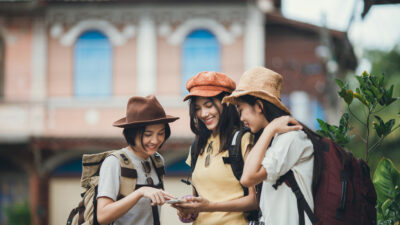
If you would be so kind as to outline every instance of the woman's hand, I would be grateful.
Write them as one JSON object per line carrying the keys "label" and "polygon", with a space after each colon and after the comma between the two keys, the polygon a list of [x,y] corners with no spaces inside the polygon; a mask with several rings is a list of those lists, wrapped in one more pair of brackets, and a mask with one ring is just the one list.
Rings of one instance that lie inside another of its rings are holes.
{"label": "woman's hand", "polygon": [[145,197],[151,199],[153,207],[155,205],[163,205],[166,201],[171,199],[175,199],[176,197],[162,190],[150,187],[142,187],[138,189],[138,190],[142,197]]}
{"label": "woman's hand", "polygon": [[191,196],[185,198],[186,202],[184,203],[179,203],[175,204],[175,205],[183,210],[187,213],[189,212],[194,213],[205,211],[209,211],[211,203],[206,199],[201,197],[197,197]]}
{"label": "woman's hand", "polygon": [[282,116],[280,117],[275,119],[268,124],[265,128],[266,129],[270,130],[272,133],[277,134],[285,133],[291,131],[301,130],[303,128],[301,124],[296,120],[292,117],[288,116]]}

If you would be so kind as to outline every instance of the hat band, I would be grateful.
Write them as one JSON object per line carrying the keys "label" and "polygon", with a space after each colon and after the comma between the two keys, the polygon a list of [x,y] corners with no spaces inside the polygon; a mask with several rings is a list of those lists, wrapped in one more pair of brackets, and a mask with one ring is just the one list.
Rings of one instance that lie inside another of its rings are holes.
{"label": "hat band", "polygon": [[192,88],[191,88],[189,92],[200,91],[224,91],[230,93],[232,93],[233,90],[225,87],[217,86],[196,86]]}
{"label": "hat band", "polygon": [[274,97],[280,100],[281,100],[280,97],[280,95],[270,91],[264,90],[249,90],[237,89],[233,92],[255,92],[264,93]]}

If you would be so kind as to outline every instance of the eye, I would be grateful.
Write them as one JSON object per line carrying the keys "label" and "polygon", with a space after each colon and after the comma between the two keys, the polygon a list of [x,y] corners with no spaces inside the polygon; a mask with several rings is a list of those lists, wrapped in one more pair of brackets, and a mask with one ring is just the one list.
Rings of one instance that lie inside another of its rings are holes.
{"label": "eye", "polygon": [[150,132],[145,132],[144,135],[146,137],[151,137],[152,135],[152,133]]}
{"label": "eye", "polygon": [[206,106],[204,107],[209,108],[213,107],[213,104],[210,102],[209,102],[204,105]]}

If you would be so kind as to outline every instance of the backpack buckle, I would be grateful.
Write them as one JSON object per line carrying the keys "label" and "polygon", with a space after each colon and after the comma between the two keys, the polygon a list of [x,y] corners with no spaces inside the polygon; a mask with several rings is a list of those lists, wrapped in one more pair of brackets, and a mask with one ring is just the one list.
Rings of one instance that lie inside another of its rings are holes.
{"label": "backpack buckle", "polygon": [[129,160],[128,159],[125,155],[126,154],[120,154],[120,155],[123,160],[125,165],[128,165],[129,164]]}

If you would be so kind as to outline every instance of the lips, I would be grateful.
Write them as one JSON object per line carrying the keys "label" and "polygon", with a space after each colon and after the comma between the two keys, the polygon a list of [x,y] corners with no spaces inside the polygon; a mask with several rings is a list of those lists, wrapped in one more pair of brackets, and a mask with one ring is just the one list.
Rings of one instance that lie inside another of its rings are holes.
{"label": "lips", "polygon": [[146,149],[150,151],[153,151],[157,149],[157,146],[149,147],[151,146],[146,146]]}
{"label": "lips", "polygon": [[206,118],[205,123],[207,125],[211,125],[214,121],[214,117],[211,118],[207,119]]}

